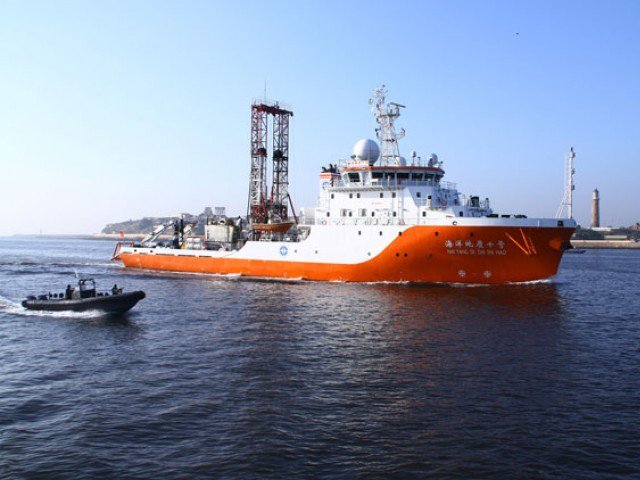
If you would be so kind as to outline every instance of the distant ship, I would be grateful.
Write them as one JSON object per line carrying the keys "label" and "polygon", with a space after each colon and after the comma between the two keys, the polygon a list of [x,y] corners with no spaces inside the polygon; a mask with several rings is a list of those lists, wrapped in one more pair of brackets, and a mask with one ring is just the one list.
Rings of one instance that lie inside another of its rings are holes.
{"label": "distant ship", "polygon": [[[319,200],[315,209],[305,209],[304,222],[283,217],[286,205],[266,196],[262,167],[255,159],[267,158],[263,147],[253,149],[252,179],[250,197],[255,199],[246,225],[221,218],[205,227],[205,237],[199,240],[183,238],[184,229],[176,227],[176,241],[166,246],[145,242],[139,245],[119,245],[114,257],[130,268],[274,278],[348,282],[425,282],[479,284],[501,284],[541,280],[555,275],[564,251],[570,248],[570,238],[577,224],[573,219],[539,218],[494,213],[487,198],[461,195],[454,184],[444,181],[443,163],[432,153],[425,162],[413,151],[408,159],[401,156],[398,142],[404,135],[404,128],[396,132],[395,123],[403,106],[386,100],[386,91],[383,87],[376,90],[371,102],[377,123],[376,134],[378,141],[363,139],[356,143],[350,158],[322,168],[319,178]],[[290,113],[275,104],[268,113]],[[285,188],[274,180],[274,192]],[[284,154],[276,149],[274,163]],[[281,215],[268,215],[275,210]]]}

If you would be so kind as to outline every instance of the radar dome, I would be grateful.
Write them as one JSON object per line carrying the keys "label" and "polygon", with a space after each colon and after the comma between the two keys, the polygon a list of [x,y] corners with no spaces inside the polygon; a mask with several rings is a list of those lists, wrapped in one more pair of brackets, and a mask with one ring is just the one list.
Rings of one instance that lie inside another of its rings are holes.
{"label": "radar dome", "polygon": [[373,140],[369,139],[360,139],[355,145],[353,149],[353,155],[355,156],[356,160],[365,161],[372,165],[377,161],[380,155],[380,149],[378,143]]}

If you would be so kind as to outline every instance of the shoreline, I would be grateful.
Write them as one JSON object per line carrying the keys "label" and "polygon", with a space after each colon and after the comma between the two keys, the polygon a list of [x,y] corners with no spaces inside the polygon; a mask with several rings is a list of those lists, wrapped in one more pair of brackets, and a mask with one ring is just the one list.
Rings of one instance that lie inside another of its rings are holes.
{"label": "shoreline", "polygon": [[573,240],[572,238],[571,243],[575,248],[586,249],[640,249],[640,242],[636,242],[632,240]]}

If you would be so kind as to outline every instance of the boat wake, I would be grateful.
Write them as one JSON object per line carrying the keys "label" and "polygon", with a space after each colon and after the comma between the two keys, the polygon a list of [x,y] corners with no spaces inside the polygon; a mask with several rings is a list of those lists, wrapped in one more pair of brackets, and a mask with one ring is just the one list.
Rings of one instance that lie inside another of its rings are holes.
{"label": "boat wake", "polygon": [[0,296],[0,313],[19,316],[40,317],[71,318],[88,319],[101,317],[105,315],[104,312],[94,310],[81,312],[65,311],[56,312],[54,311],[42,311],[25,309],[20,303],[12,301],[4,297]]}

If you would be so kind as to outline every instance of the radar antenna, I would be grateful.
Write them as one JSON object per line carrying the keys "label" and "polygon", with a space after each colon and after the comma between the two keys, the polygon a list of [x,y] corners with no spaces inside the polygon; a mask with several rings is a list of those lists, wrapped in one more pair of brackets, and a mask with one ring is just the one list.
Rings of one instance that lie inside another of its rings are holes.
{"label": "radar antenna", "polygon": [[384,84],[375,89],[372,96],[369,100],[369,104],[372,105],[372,111],[379,126],[376,129],[376,135],[381,144],[381,165],[399,165],[401,157],[399,149],[398,140],[405,136],[405,131],[402,127],[399,132],[396,132],[394,122],[400,115],[400,108],[405,108],[405,106],[392,102],[387,103],[386,99],[388,92]]}

